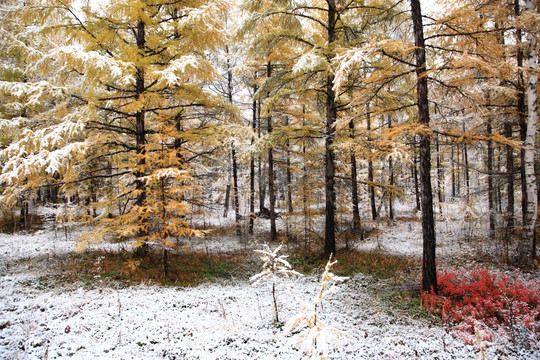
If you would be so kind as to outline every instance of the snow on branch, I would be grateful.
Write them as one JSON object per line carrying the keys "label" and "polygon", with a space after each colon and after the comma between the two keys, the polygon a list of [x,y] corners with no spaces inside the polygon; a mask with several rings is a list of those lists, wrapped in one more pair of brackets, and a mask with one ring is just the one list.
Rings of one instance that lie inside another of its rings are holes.
{"label": "snow on branch", "polygon": [[274,284],[283,278],[289,278],[289,276],[303,276],[302,274],[292,269],[292,267],[289,262],[285,259],[289,256],[285,255],[277,255],[281,249],[282,244],[272,251],[268,245],[264,243],[264,249],[254,251],[261,254],[260,258],[263,262],[263,270],[259,273],[251,277],[250,280],[254,286],[265,281],[270,281]]}

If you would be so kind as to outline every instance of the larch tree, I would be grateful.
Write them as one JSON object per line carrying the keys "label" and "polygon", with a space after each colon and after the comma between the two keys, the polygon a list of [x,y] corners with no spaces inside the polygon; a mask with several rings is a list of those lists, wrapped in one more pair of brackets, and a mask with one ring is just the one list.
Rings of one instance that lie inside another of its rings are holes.
{"label": "larch tree", "polygon": [[422,217],[423,251],[422,274],[422,291],[437,291],[437,280],[435,256],[436,256],[436,250],[435,225],[433,213],[433,198],[431,180],[431,167],[430,140],[428,132],[429,120],[428,85],[424,34],[423,29],[422,14],[419,0],[411,0],[411,11],[416,49],[415,50],[417,82],[418,112],[419,120],[419,124],[427,128],[420,135],[420,170]]}
{"label": "larch tree", "polygon": [[[196,171],[192,164],[201,154],[200,143],[209,144],[221,122],[227,122],[226,114],[236,114],[235,110],[222,98],[204,89],[204,84],[212,80],[217,73],[206,58],[208,51],[223,44],[222,18],[229,4],[225,1],[193,1],[189,3],[147,0],[112,2],[94,10],[90,7],[76,8],[68,1],[57,0],[41,2],[37,1],[25,7],[38,19],[49,19],[55,15],[55,23],[44,27],[44,31],[64,35],[55,37],[48,50],[40,54],[35,66],[40,71],[54,68],[57,73],[75,74],[70,88],[63,89],[62,94],[80,107],[77,115],[64,108],[65,117],[60,117],[62,109],[54,108],[63,127],[76,127],[84,136],[78,154],[88,153],[84,159],[73,158],[65,167],[71,171],[68,175],[58,171],[58,180],[66,190],[92,180],[105,181],[107,186],[96,197],[97,216],[90,219],[97,229],[85,235],[85,241],[94,241],[102,238],[135,239],[135,246],[144,250],[148,244],[156,244],[166,249],[172,245],[170,237],[200,235],[189,227],[185,217],[187,211],[188,189],[193,189],[192,172]],[[220,108],[218,115],[210,116],[211,110]]]}
{"label": "larch tree", "polygon": [[[337,56],[336,49],[340,47],[354,46],[367,40],[363,32],[381,16],[386,15],[386,7],[377,2],[329,0],[325,1],[303,2],[286,1],[274,2],[246,1],[245,6],[250,14],[246,28],[252,30],[267,23],[266,32],[259,32],[254,45],[260,53],[275,54],[283,60],[279,70],[272,73],[274,88],[270,96],[276,99],[282,99],[295,94],[313,94],[321,119],[321,139],[324,144],[325,154],[324,182],[325,186],[325,223],[324,252],[328,255],[336,252],[336,189],[335,185],[336,173],[336,158],[335,149],[337,138],[339,112],[346,108],[346,103],[340,100],[341,95],[334,90],[334,70],[333,59]],[[285,43],[288,47],[287,51],[279,53],[275,49],[283,49]]]}
{"label": "larch tree", "polygon": [[[77,164],[83,162],[86,146],[86,137],[84,133],[84,119],[88,114],[77,99],[71,98],[68,94],[76,87],[78,75],[57,69],[52,70],[41,66],[41,60],[50,48],[51,42],[35,29],[41,29],[46,31],[62,20],[56,13],[44,13],[37,17],[33,9],[40,4],[34,1],[23,3],[15,1],[3,2],[1,10],[3,19],[0,31],[4,40],[1,45],[4,58],[0,91],[3,96],[0,125],[3,135],[0,150],[0,163],[2,170],[0,181],[4,186],[0,201],[9,208],[20,207],[23,215],[27,215],[29,203],[40,193],[43,200],[54,200],[55,196],[48,196],[47,193],[56,194],[61,184],[60,179],[64,177],[72,178],[81,170]],[[68,196],[74,193],[64,184],[63,188]],[[68,41],[68,37],[59,34],[58,41]]]}

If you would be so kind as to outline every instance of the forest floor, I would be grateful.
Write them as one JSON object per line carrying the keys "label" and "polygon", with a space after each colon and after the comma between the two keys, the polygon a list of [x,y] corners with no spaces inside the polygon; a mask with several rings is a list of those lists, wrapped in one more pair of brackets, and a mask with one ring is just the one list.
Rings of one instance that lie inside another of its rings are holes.
{"label": "forest floor", "polygon": [[[39,230],[26,233],[0,234],[0,359],[300,359],[306,357],[297,333],[285,334],[284,323],[302,310],[301,301],[310,302],[317,293],[325,260],[315,254],[302,252],[303,243],[289,243],[282,252],[291,254],[290,263],[306,276],[286,280],[277,286],[278,317],[276,323],[270,284],[251,285],[248,278],[260,271],[261,264],[253,250],[262,248],[269,220],[257,219],[256,236],[250,239],[235,236],[230,219],[210,218],[197,220],[199,226],[219,228],[205,238],[186,241],[181,253],[169,257],[171,277],[160,279],[161,265],[159,254],[142,260],[129,256],[129,245],[104,243],[90,246],[82,253],[75,253],[76,238],[83,228],[57,228],[53,220],[56,208],[40,208],[39,214],[45,221]],[[341,332],[323,332],[325,338],[318,338],[318,347],[327,341],[327,359],[475,359],[482,356],[478,343],[468,345],[436,316],[422,309],[419,296],[414,294],[418,284],[422,241],[418,214],[404,207],[394,224],[364,222],[371,230],[363,241],[349,235],[345,230],[341,232],[335,272],[350,278],[337,285],[336,291],[324,299],[318,317],[320,322]],[[437,224],[439,266],[471,267],[478,264],[502,271],[507,269],[501,259],[501,246],[481,242],[482,219],[464,224],[466,210],[449,204]],[[516,343],[497,337],[484,348],[485,359],[540,359],[540,345],[536,343]],[[280,219],[280,230],[288,226]]]}

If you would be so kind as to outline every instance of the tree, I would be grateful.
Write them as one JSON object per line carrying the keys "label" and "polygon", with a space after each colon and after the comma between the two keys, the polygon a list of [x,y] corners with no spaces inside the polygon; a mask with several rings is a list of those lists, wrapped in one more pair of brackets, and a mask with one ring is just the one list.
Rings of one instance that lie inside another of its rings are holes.
{"label": "tree", "polygon": [[[520,260],[523,265],[530,266],[535,258],[536,245],[535,240],[535,228],[537,217],[537,209],[538,205],[537,188],[535,168],[535,157],[538,109],[538,97],[537,92],[538,80],[536,72],[538,68],[538,41],[535,33],[533,29],[537,29],[538,25],[534,18],[530,20],[532,26],[529,30],[527,48],[525,52],[525,61],[528,66],[529,73],[526,90],[527,100],[527,113],[526,130],[525,134],[523,162],[525,180],[526,206],[526,210],[524,218],[522,241],[520,248]],[[525,8],[529,15],[533,17],[537,15],[538,11],[538,4],[533,0],[526,0],[525,4]]]}
{"label": "tree", "polygon": [[[336,163],[335,149],[337,138],[339,112],[347,109],[346,101],[341,102],[340,98],[343,94],[335,92],[333,61],[337,54],[335,49],[368,41],[363,33],[369,26],[378,20],[376,16],[387,16],[387,9],[378,3],[366,4],[362,1],[318,1],[313,4],[301,3],[291,1],[273,2],[245,1],[245,7],[249,12],[250,16],[246,22],[245,31],[249,30],[256,35],[252,46],[259,54],[272,59],[280,71],[272,71],[274,89],[271,91],[269,105],[292,96],[305,96],[311,93],[316,101],[313,107],[318,110],[321,121],[321,138],[324,146],[325,222],[325,231],[324,252],[328,255],[336,251],[335,227],[336,205],[336,191],[335,187]],[[349,92],[349,87],[343,86],[345,94]]]}
{"label": "tree", "polygon": [[[62,158],[62,167],[44,169],[63,185],[63,192],[74,191],[86,182],[98,180],[107,186],[96,195],[98,211],[97,217],[89,219],[97,228],[84,238],[92,241],[102,238],[136,239],[135,246],[144,249],[149,243],[170,247],[169,237],[201,234],[189,229],[185,221],[187,194],[186,187],[193,188],[191,163],[201,155],[200,144],[204,138],[204,152],[209,152],[217,141],[214,137],[222,133],[218,124],[237,118],[237,111],[223,99],[203,89],[201,85],[212,80],[216,72],[206,58],[205,52],[222,44],[221,21],[228,4],[224,2],[195,1],[190,3],[163,1],[121,1],[103,5],[99,12],[87,6],[78,11],[66,1],[33,2],[25,8],[36,19],[49,19],[52,23],[43,30],[63,42],[38,54],[35,69],[41,73],[52,68],[59,74],[69,74],[70,86],[61,88],[61,94],[77,105],[78,113],[69,112],[68,108],[57,106],[47,112],[59,119],[59,130],[53,135],[64,139],[54,142],[62,155],[76,153],[80,157]],[[69,129],[76,129],[83,140],[76,143],[64,141],[73,138]],[[44,177],[39,174],[36,181],[44,183]],[[222,110],[213,114],[211,110],[218,108]],[[40,133],[29,137],[34,141]],[[22,170],[14,169],[20,175]]]}
{"label": "tree", "polygon": [[422,14],[419,0],[411,0],[411,12],[414,30],[417,83],[418,109],[419,123],[427,128],[420,135],[420,170],[422,217],[423,251],[422,274],[422,291],[437,291],[437,283],[435,255],[436,242],[435,233],[435,227],[433,213],[433,198],[430,173],[431,169],[430,139],[428,134],[429,118],[428,90],[425,45],[423,30]]}

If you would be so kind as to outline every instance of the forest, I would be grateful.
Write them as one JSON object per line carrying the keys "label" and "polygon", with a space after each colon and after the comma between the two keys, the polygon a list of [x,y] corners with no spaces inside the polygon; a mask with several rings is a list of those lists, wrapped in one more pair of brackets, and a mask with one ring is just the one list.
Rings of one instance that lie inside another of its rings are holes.
{"label": "forest", "polygon": [[2,0],[0,10],[0,358],[13,359],[272,359],[540,359],[540,270],[538,211],[538,46],[540,22],[539,0]]}

